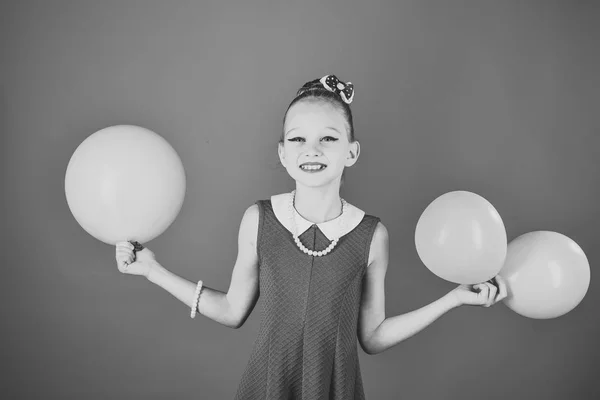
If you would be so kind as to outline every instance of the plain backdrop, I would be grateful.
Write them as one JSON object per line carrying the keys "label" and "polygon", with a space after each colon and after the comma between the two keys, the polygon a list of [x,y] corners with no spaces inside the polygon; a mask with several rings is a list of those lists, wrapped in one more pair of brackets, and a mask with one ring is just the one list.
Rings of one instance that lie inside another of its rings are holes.
{"label": "plain backdrop", "polygon": [[521,317],[502,304],[489,308],[463,307],[451,311],[419,334],[373,357],[358,349],[367,399],[600,399],[600,368],[597,264],[599,212],[600,6],[594,1],[222,1],[19,1],[0,4],[0,115],[2,175],[1,330],[2,367],[0,396],[7,399],[232,399],[259,329],[262,301],[240,330],[230,329],[202,316],[190,320],[188,307],[145,279],[118,273],[112,247],[97,241],[80,227],[70,213],[63,190],[68,159],[85,138],[100,129],[117,124],[137,124],[159,133],[178,151],[187,172],[187,193],[180,215],[164,234],[147,244],[165,267],[192,282],[202,278],[207,286],[226,292],[237,253],[237,234],[242,214],[253,202],[293,189],[293,182],[279,162],[276,150],[285,109],[303,83],[330,73],[355,84],[354,116],[362,152],[356,165],[347,170],[342,196],[358,207],[381,218],[390,233],[390,259],[385,286],[387,317],[407,312],[434,301],[456,286],[433,275],[420,261],[414,245],[414,228],[423,209],[440,194],[455,190],[473,191],[491,202],[503,218],[509,241],[529,231],[548,230],[564,233],[579,244],[590,261],[592,279],[587,295],[575,310],[557,319],[537,320]]}

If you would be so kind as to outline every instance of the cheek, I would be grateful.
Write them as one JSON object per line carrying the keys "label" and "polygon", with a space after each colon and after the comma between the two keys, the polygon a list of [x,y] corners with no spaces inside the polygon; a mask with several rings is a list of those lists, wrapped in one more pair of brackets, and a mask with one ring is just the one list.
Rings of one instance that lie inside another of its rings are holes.
{"label": "cheek", "polygon": [[293,147],[295,146],[286,146],[285,151],[284,149],[284,154],[286,157],[287,158],[293,158],[298,152],[296,148]]}
{"label": "cheek", "polygon": [[342,148],[338,148],[333,151],[332,152],[330,156],[337,163],[344,163],[347,152],[347,148],[341,149]]}
{"label": "cheek", "polygon": [[286,162],[288,166],[293,166],[298,156],[298,151],[290,146],[285,148],[284,148],[282,152],[282,155]]}

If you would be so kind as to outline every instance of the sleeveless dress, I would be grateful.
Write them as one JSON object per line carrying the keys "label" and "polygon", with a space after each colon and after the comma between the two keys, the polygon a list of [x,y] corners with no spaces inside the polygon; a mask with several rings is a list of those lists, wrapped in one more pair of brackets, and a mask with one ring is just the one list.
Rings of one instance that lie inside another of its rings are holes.
{"label": "sleeveless dress", "polygon": [[[257,241],[257,250],[259,265],[259,288],[264,304],[260,330],[237,390],[235,400],[363,400],[364,394],[357,350],[357,329],[363,277],[368,263],[371,240],[379,218],[369,215],[352,206],[356,220],[330,253],[320,257],[307,255],[298,248],[289,229],[282,210],[289,194],[283,194],[255,202],[259,208],[259,225]],[[319,251],[326,248],[330,241],[320,228],[321,224],[314,224],[296,215],[297,219],[306,230],[299,227],[298,232],[303,232],[299,237],[306,248]],[[279,204],[279,220],[273,207],[274,202]],[[331,228],[332,224],[328,221],[323,225]]]}

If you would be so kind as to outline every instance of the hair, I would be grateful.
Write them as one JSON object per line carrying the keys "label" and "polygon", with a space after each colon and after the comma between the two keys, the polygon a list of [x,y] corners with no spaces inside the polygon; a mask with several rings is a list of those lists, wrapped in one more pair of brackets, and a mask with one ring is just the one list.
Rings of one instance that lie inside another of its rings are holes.
{"label": "hair", "polygon": [[[330,91],[325,88],[320,81],[320,79],[315,79],[304,84],[297,92],[296,96],[291,102],[287,108],[283,120],[283,125],[284,127],[287,116],[289,110],[293,105],[302,101],[316,103],[323,103],[332,106],[342,113],[346,121],[346,127],[348,135],[348,141],[352,142],[356,141],[355,137],[352,112],[349,105],[343,101],[339,94]],[[282,127],[282,131],[279,143],[284,144],[284,131]],[[342,175],[341,182],[343,185],[345,170]]]}
{"label": "hair", "polygon": [[[297,92],[296,96],[288,106],[284,115],[283,124],[285,123],[289,109],[295,104],[301,101],[312,102],[320,102],[331,105],[341,111],[346,121],[349,142],[353,142],[356,140],[354,132],[352,112],[349,105],[342,100],[339,94],[330,91],[323,87],[319,79],[315,79],[304,84]],[[282,129],[282,134],[279,142],[284,143],[284,133]]]}

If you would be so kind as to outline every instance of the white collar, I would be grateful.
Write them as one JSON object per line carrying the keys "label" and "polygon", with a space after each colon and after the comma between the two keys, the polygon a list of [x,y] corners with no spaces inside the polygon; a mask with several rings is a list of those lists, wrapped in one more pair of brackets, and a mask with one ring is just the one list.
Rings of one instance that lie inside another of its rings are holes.
{"label": "white collar", "polygon": [[[347,202],[347,208],[343,218],[338,217],[331,220],[316,224],[303,218],[294,208],[294,215],[298,237],[313,225],[317,225],[322,232],[329,240],[333,240],[336,236],[340,237],[348,233],[360,224],[365,214],[365,212],[354,206]],[[276,217],[288,231],[292,232],[291,223],[288,209],[292,194],[290,193],[284,193],[271,196],[271,204]],[[343,219],[345,227],[340,224]]]}

